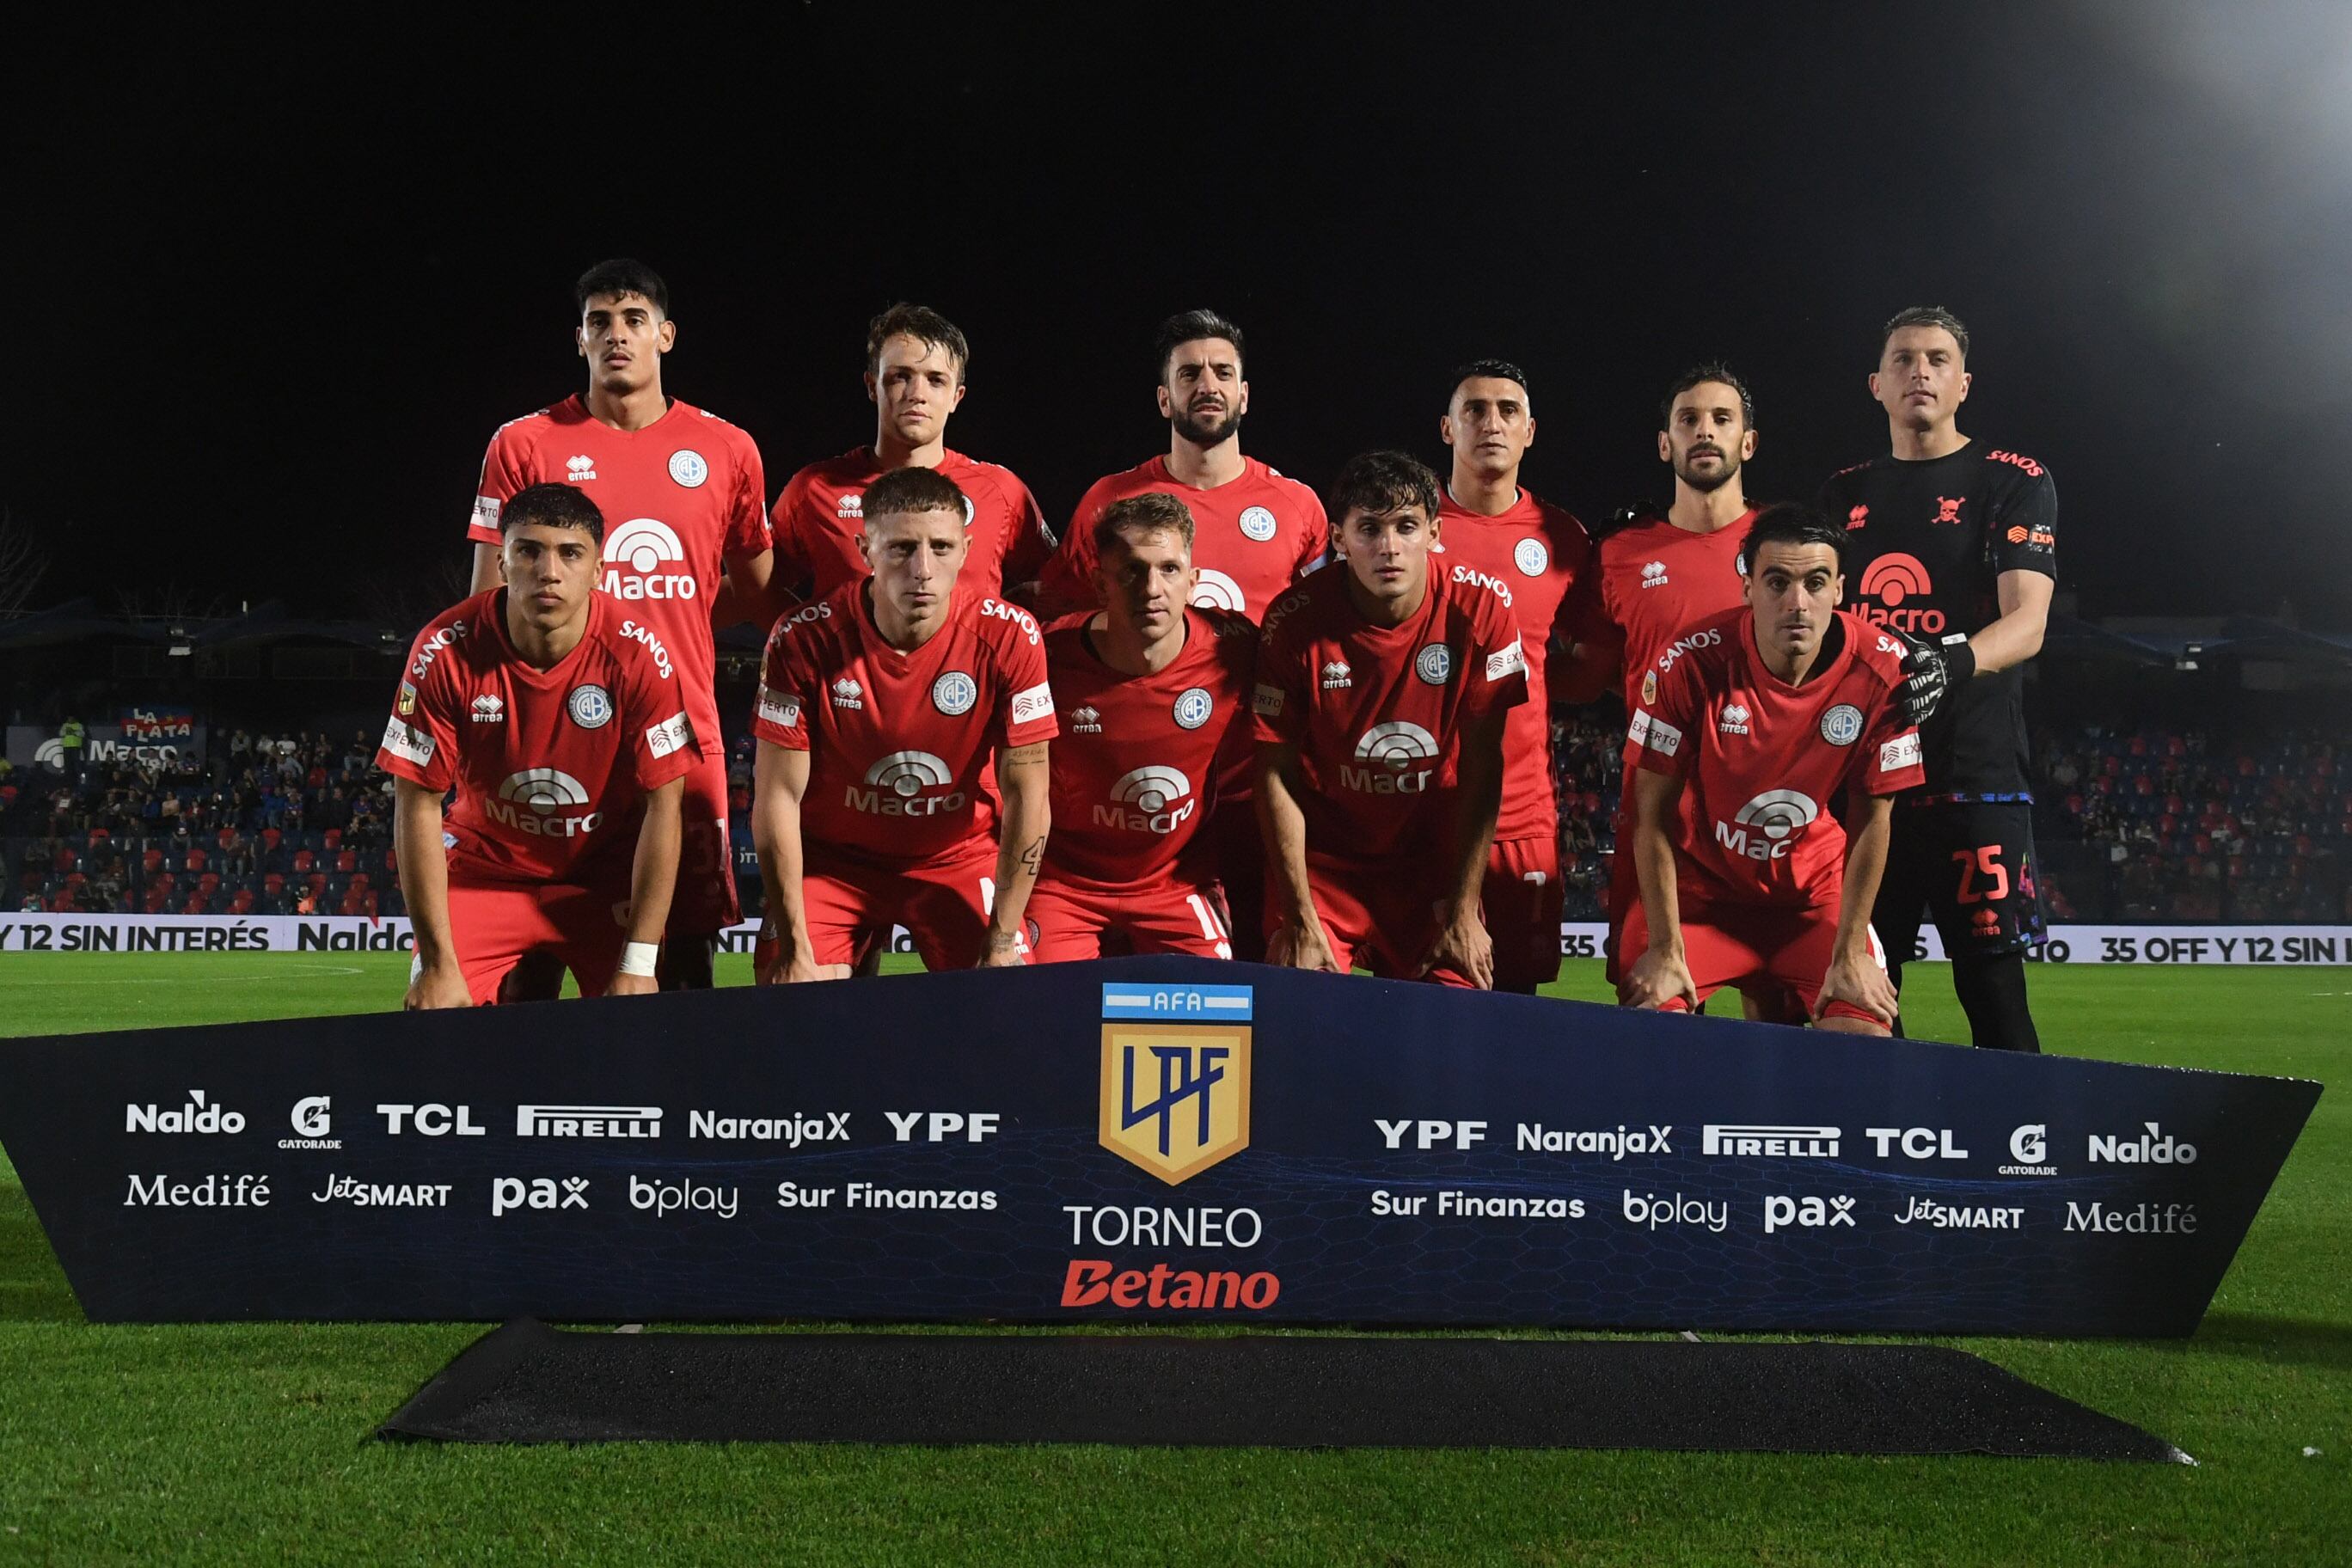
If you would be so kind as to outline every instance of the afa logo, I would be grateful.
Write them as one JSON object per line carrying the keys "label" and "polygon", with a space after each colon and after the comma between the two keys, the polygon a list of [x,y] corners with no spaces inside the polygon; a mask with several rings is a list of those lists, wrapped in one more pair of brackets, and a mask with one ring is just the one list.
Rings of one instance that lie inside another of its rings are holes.
{"label": "afa logo", "polygon": [[1104,984],[1098,1137],[1103,1148],[1173,1186],[1248,1147],[1253,989],[1246,985],[1169,985],[1138,982]]}
{"label": "afa logo", "polygon": [[1932,593],[1932,580],[1925,565],[1915,556],[1898,552],[1881,555],[1870,563],[1862,574],[1857,608],[1868,622],[1901,630],[1931,634],[1943,632],[1947,617],[1939,608],[1905,603]]}

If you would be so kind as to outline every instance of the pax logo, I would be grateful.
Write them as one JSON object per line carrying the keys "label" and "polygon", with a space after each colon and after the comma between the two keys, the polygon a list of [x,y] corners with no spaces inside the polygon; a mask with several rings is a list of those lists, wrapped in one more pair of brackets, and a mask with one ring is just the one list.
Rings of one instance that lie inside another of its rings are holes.
{"label": "pax logo", "polygon": [[1912,632],[1940,634],[1947,624],[1943,612],[1931,606],[1906,605],[1906,601],[1921,597],[1932,592],[1932,576],[1916,556],[1897,552],[1877,557],[1864,571],[1861,579],[1859,611],[1868,622]]}
{"label": "pax logo", "polygon": [[1819,815],[1819,805],[1810,797],[1794,790],[1778,789],[1762,793],[1740,807],[1732,825],[1717,819],[1714,826],[1717,843],[1733,854],[1759,860],[1784,859],[1804,830]]}
{"label": "pax logo", "polygon": [[1189,602],[1195,606],[1246,613],[1247,607],[1245,593],[1235,580],[1227,574],[1204,566],[1197,569],[1196,584]]}
{"label": "pax logo", "polygon": [[1354,755],[1364,766],[1340,766],[1342,786],[1364,793],[1381,795],[1425,793],[1436,767],[1416,765],[1424,763],[1433,763],[1439,753],[1436,740],[1426,729],[1406,721],[1393,721],[1374,725],[1359,739]]}
{"label": "pax logo", "polygon": [[1667,585],[1669,579],[1666,566],[1663,561],[1653,560],[1643,564],[1640,571],[1641,586],[1645,589]]}
{"label": "pax logo", "polygon": [[1764,1198],[1764,1230],[1768,1236],[1784,1228],[1826,1229],[1840,1226],[1853,1227],[1853,1211],[1855,1200],[1847,1194],[1826,1197],[1809,1195],[1774,1195]]}
{"label": "pax logo", "polygon": [[693,600],[697,595],[697,585],[692,574],[662,569],[685,561],[685,552],[676,533],[666,524],[653,518],[635,518],[607,534],[603,552],[606,567],[602,585],[604,592],[623,600]]}
{"label": "pax logo", "polygon": [[490,1209],[493,1217],[500,1217],[514,1209],[551,1210],[589,1207],[585,1194],[590,1182],[584,1177],[569,1177],[561,1179],[500,1177],[493,1179]]}
{"label": "pax logo", "polygon": [[568,458],[566,466],[566,479],[570,482],[580,483],[597,479],[593,458],[584,455],[578,455]]}
{"label": "pax logo", "polygon": [[968,801],[967,794],[957,789],[940,795],[925,792],[944,789],[952,783],[952,774],[942,760],[926,752],[908,750],[888,753],[873,763],[864,775],[865,789],[853,784],[846,789],[846,803],[852,809],[890,816],[926,816],[960,810]]}
{"label": "pax logo", "polygon": [[1092,809],[1093,825],[1163,835],[1172,832],[1193,816],[1199,803],[1187,776],[1175,768],[1153,764],[1134,769],[1120,777],[1110,786],[1110,805],[1097,804]]}
{"label": "pax logo", "polygon": [[497,799],[484,803],[488,816],[528,836],[571,837],[591,833],[604,822],[604,813],[592,811],[577,817],[568,813],[591,804],[584,787],[569,773],[551,768],[531,768],[513,773],[499,784]]}

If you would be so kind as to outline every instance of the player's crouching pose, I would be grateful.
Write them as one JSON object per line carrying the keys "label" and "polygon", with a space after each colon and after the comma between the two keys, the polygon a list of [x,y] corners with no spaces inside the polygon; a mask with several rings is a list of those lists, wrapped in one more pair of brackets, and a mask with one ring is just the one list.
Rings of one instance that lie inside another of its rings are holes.
{"label": "player's crouching pose", "polygon": [[[768,906],[755,963],[763,984],[837,977],[858,960],[861,937],[903,922],[929,969],[1024,963],[1023,921],[1051,826],[1046,743],[1057,732],[1040,631],[1026,610],[958,588],[958,575],[971,549],[963,492],[936,469],[907,467],[879,477],[864,491],[862,537],[871,573],[781,618],[769,639],[752,729],[759,742],[752,819]],[[980,781],[992,750],[1003,809],[1000,833],[992,837]]]}
{"label": "player's crouching pose", "polygon": [[1124,936],[1134,951],[1231,958],[1232,940],[1219,916],[1211,844],[1201,829],[1219,801],[1217,780],[1234,752],[1249,744],[1246,713],[1256,646],[1256,627],[1242,614],[1188,605],[1195,586],[1192,516],[1173,494],[1150,493],[1112,502],[1090,525],[1087,550],[1100,610],[1064,619],[1046,633],[1046,658],[1060,721],[1066,726],[1052,768],[1054,832],[1029,911],[1040,962],[1098,958],[1106,931]]}
{"label": "player's crouching pose", "polygon": [[1319,572],[1276,604],[1264,623],[1254,697],[1258,806],[1267,850],[1268,962],[1344,973],[1358,961],[1381,975],[1491,988],[1493,947],[1480,916],[1480,898],[1500,801],[1506,710],[1527,700],[1526,658],[1511,613],[1490,584],[1450,582],[1429,566],[1438,534],[1439,485],[1428,468],[1403,454],[1379,451],[1350,461],[1331,493],[1343,565]]}
{"label": "player's crouching pose", "polygon": [[[699,759],[696,738],[668,651],[622,604],[598,592],[604,519],[593,502],[565,483],[530,485],[507,500],[499,514],[504,586],[476,595],[438,617],[416,637],[376,763],[396,780],[395,851],[417,952],[405,1005],[411,1008],[457,1007],[499,1000],[526,954],[551,953],[575,974],[582,995],[650,994],[677,870],[684,777]],[[454,785],[457,797],[445,822],[441,798]]]}
{"label": "player's crouching pose", "polygon": [[[1717,988],[1734,984],[1759,1004],[1759,1016],[1853,1033],[1889,1034],[1896,1001],[1868,917],[1885,862],[1892,795],[1921,780],[1920,737],[1894,696],[1903,680],[1903,646],[1838,606],[1845,532],[1809,508],[1785,503],[1767,509],[1747,533],[1743,606],[1690,625],[1645,671],[1629,731],[1638,764],[1633,849],[1642,900],[1628,918],[1626,952],[1636,955],[1620,986],[1622,1001],[1641,1008],[1694,1009]],[[1685,840],[1674,842],[1676,806],[1686,786],[1696,795]],[[1847,796],[1846,831],[1826,810],[1841,791]]]}

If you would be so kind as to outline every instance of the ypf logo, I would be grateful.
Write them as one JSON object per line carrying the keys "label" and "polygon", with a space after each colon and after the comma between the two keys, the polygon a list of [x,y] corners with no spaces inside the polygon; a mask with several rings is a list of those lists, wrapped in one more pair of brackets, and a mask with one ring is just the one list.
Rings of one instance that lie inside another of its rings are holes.
{"label": "ypf logo", "polygon": [[1932,580],[1925,565],[1915,556],[1898,552],[1877,557],[1864,571],[1861,580],[1859,611],[1868,622],[1898,629],[1938,635],[1947,624],[1943,612],[1931,606],[1906,605],[1906,601],[1924,596],[1932,591]]}
{"label": "ypf logo", "polygon": [[1731,853],[1759,860],[1784,859],[1806,826],[1818,817],[1820,807],[1811,798],[1795,790],[1777,789],[1761,793],[1740,807],[1731,825],[1717,819],[1714,827],[1718,843]]}
{"label": "ypf logo", "polygon": [[904,816],[924,816],[959,810],[968,800],[963,791],[951,791],[942,795],[926,793],[944,788],[952,783],[953,775],[942,759],[926,752],[908,750],[888,753],[873,763],[864,774],[865,790],[852,784],[846,792],[849,807],[877,815]]}
{"label": "ypf logo", "polygon": [[604,592],[624,600],[695,599],[698,588],[692,574],[663,571],[664,566],[685,561],[685,552],[674,531],[658,520],[640,517],[628,521],[606,535],[603,552],[606,568],[602,585]]}
{"label": "ypf logo", "polygon": [[1094,807],[1095,825],[1166,835],[1191,818],[1199,805],[1188,777],[1179,770],[1162,765],[1146,765],[1125,773],[1109,787],[1110,804]]}
{"label": "ypf logo", "polygon": [[1353,754],[1365,766],[1340,766],[1342,786],[1374,795],[1424,793],[1436,768],[1417,764],[1434,762],[1439,752],[1435,738],[1424,728],[1406,721],[1391,721],[1374,725],[1359,739]]}
{"label": "ypf logo", "polygon": [[1103,1030],[1098,1137],[1103,1148],[1173,1186],[1248,1147],[1253,988],[1245,985],[1167,985],[1107,984],[1103,986]]}
{"label": "ypf logo", "polygon": [[1197,569],[1196,584],[1189,602],[1195,606],[1246,613],[1246,595],[1236,581],[1229,575],[1207,567]]}

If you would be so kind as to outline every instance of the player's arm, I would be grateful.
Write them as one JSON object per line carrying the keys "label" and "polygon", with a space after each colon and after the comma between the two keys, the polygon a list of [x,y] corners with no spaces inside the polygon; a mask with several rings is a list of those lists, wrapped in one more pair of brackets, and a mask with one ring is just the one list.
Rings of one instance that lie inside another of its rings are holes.
{"label": "player's arm", "polygon": [[646,793],[633,864],[627,936],[623,967],[607,988],[607,995],[651,994],[656,992],[656,963],[673,897],[682,836],[682,804],[684,783],[681,775]]}
{"label": "player's arm", "polygon": [[751,826],[766,900],[766,925],[778,942],[774,962],[756,978],[761,984],[804,982],[822,978],[814,964],[806,922],[803,881],[804,860],[801,807],[811,775],[811,752],[761,741],[756,752]]}
{"label": "player's arm", "polygon": [[1890,839],[1893,796],[1852,789],[1844,821],[1848,847],[1832,958],[1811,1015],[1817,1023],[1830,1002],[1841,1001],[1864,1009],[1890,1029],[1897,1014],[1897,998],[1886,973],[1869,951],[1869,921],[1885,865]]}
{"label": "player's arm", "polygon": [[477,542],[473,544],[473,563],[470,593],[478,594],[503,585],[503,574],[500,560],[500,546]]}
{"label": "player's arm", "polygon": [[[1307,867],[1307,827],[1299,800],[1304,788],[1297,742],[1260,741],[1255,747],[1255,809],[1266,854],[1278,919],[1266,944],[1269,963],[1337,973],[1338,968],[1314,903]],[[1236,911],[1236,918],[1246,918],[1246,911]]]}
{"label": "player's arm", "polygon": [[1635,816],[1632,848],[1640,895],[1649,931],[1648,945],[1626,972],[1621,997],[1626,1005],[1654,1009],[1678,996],[1695,1011],[1699,1003],[1687,965],[1679,920],[1677,879],[1669,827],[1685,784],[1680,777],[1643,767],[1633,772],[1631,782],[1635,793]]}
{"label": "player's arm", "polygon": [[775,583],[774,552],[772,549],[748,554],[727,556],[725,570],[712,605],[712,627],[716,630],[745,620],[764,629],[770,627],[787,606],[780,584]]}
{"label": "player's arm", "polygon": [[1586,703],[1616,688],[1622,678],[1623,635],[1608,614],[1603,590],[1600,552],[1594,550],[1563,601],[1552,635],[1557,654],[1548,667],[1549,683],[1553,698],[1574,706]]}
{"label": "player's arm", "polygon": [[1041,869],[1051,823],[1048,742],[997,749],[996,770],[1003,807],[993,897],[980,967],[1019,966],[1026,962],[1020,942],[1027,904]]}
{"label": "player's arm", "polygon": [[1464,721],[1460,732],[1454,831],[1455,859],[1447,879],[1447,900],[1439,933],[1421,969],[1424,974],[1441,963],[1471,978],[1482,989],[1493,988],[1492,942],[1481,916],[1481,891],[1500,805],[1504,767],[1502,745],[1507,710],[1499,710]]}
{"label": "player's arm", "polygon": [[442,792],[395,776],[394,853],[399,882],[411,921],[416,964],[403,1005],[410,1010],[465,1007],[472,1003],[457,954],[449,918],[446,858],[443,839]]}
{"label": "player's arm", "polygon": [[2042,646],[2055,585],[2053,577],[2027,568],[2001,572],[1996,581],[2000,616],[1969,638],[1976,674],[1989,674],[2011,668],[2036,657]]}

